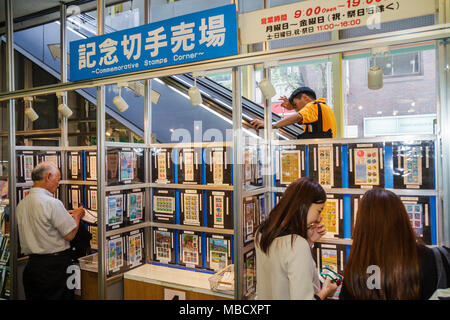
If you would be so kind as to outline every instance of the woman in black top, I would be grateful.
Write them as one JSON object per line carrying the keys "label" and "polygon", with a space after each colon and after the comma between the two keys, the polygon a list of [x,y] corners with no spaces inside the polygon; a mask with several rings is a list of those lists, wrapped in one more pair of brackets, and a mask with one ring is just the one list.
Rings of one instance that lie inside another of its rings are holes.
{"label": "woman in black top", "polygon": [[[344,275],[344,280],[339,299],[359,299],[370,300],[374,299],[389,300],[402,300],[429,299],[436,290],[438,282],[437,268],[433,251],[429,248],[418,243],[405,208],[400,198],[393,193],[383,189],[374,189],[369,191],[363,196],[358,209],[353,235],[353,242]],[[450,287],[450,266],[443,258],[445,273],[449,275],[446,286]]]}

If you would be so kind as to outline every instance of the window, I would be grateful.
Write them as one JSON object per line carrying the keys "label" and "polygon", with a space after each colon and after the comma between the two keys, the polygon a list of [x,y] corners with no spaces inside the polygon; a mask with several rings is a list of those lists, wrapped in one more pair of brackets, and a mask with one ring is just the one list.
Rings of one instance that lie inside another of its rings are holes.
{"label": "window", "polygon": [[[422,57],[420,52],[412,52],[414,53],[409,53],[393,55],[389,55],[376,58],[376,63],[382,70],[384,76],[389,77],[396,77],[418,75],[422,75],[422,69],[421,71],[422,61]],[[370,58],[370,67],[374,66],[374,57]]]}
{"label": "window", "polygon": [[383,68],[384,78],[383,88],[379,90],[368,90],[367,74],[369,63],[372,59],[369,52],[356,52],[344,53],[342,70],[344,103],[344,136],[350,138],[374,136],[433,133],[437,111],[436,54],[434,42],[391,48],[393,54],[382,59],[377,57],[377,65]]}

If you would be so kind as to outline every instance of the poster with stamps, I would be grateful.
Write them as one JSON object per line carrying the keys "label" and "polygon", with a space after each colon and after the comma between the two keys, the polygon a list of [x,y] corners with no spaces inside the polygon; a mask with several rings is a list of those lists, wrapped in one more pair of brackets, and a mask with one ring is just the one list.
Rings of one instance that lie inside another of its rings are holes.
{"label": "poster with stamps", "polygon": [[107,242],[107,272],[109,276],[114,274],[120,272],[124,264],[124,238],[119,235],[110,238]]}
{"label": "poster with stamps", "polygon": [[175,211],[176,207],[175,190],[173,189],[164,189],[155,188],[153,191],[153,219],[158,222],[165,223],[175,223]]}
{"label": "poster with stamps", "polygon": [[392,142],[393,155],[394,187],[396,189],[435,189],[435,177],[434,164],[435,160],[434,151],[434,141],[414,141],[409,143],[399,142]]}
{"label": "poster with stamps", "polygon": [[152,179],[154,183],[163,184],[174,183],[173,177],[174,175],[173,171],[174,169],[173,154],[172,156],[173,148],[154,148],[151,150],[152,154]]}
{"label": "poster with stamps", "polygon": [[372,144],[349,144],[349,187],[354,188],[371,188],[375,186],[384,187],[384,148],[382,143],[376,143]]}
{"label": "poster with stamps", "polygon": [[185,152],[183,153],[184,159],[184,163],[183,161],[184,168],[183,173],[184,171],[184,181],[194,181],[195,178],[194,173],[194,153],[192,152]]}
{"label": "poster with stamps", "polygon": [[325,227],[327,231],[327,235],[331,235],[333,236],[337,234],[339,229],[339,224],[338,201],[334,199],[327,199],[323,211],[321,215],[323,218],[322,222],[323,222]]}
{"label": "poster with stamps", "polygon": [[309,145],[309,176],[315,181],[325,188],[340,188],[342,185],[342,164],[341,166],[342,157],[341,144],[319,144],[317,145]]}
{"label": "poster with stamps", "polygon": [[223,152],[221,151],[216,151],[214,152],[213,153],[213,178],[214,184],[221,184],[223,183],[224,173]]}
{"label": "poster with stamps", "polygon": [[254,236],[257,226],[257,215],[258,201],[256,196],[254,197],[250,197],[244,198],[243,204],[244,208],[243,217],[244,215],[244,222],[243,226],[244,230],[243,235],[244,245],[248,244],[254,240]]}
{"label": "poster with stamps", "polygon": [[92,186],[88,186],[87,189],[87,209],[94,210],[92,211],[97,211],[97,199],[98,201],[97,194],[97,187]]}
{"label": "poster with stamps", "polygon": [[227,257],[228,253],[228,244],[226,240],[220,239],[208,238],[208,248],[209,264],[209,268],[217,272],[221,270],[228,265],[228,261]]}
{"label": "poster with stamps", "polygon": [[324,236],[324,238],[344,238],[344,219],[343,215],[344,207],[343,195],[339,194],[335,194],[327,193],[327,199],[324,205],[323,210],[321,213],[322,222],[326,228],[327,232]]}
{"label": "poster with stamps", "polygon": [[158,228],[154,230],[154,260],[167,264],[171,263],[175,263],[174,244],[174,231],[163,228]]}
{"label": "poster with stamps", "polygon": [[120,175],[120,181],[130,181],[134,179],[134,162],[135,164],[134,156],[132,152],[125,152],[125,151],[119,153]]}
{"label": "poster with stamps", "polygon": [[430,197],[416,196],[400,196],[401,199],[404,205],[409,218],[413,229],[417,237],[423,241],[426,245],[433,245],[432,240],[431,215],[432,211],[431,201],[436,201]]}
{"label": "poster with stamps", "polygon": [[25,155],[23,156],[24,164],[24,173],[25,181],[31,181],[32,179],[32,171],[34,168],[34,157],[31,155]]}
{"label": "poster with stamps", "polygon": [[254,249],[244,254],[244,274],[245,278],[244,283],[245,284],[244,289],[244,296],[248,297],[256,293],[256,254]]}
{"label": "poster with stamps", "polygon": [[179,259],[181,264],[185,265],[187,267],[192,268],[201,267],[202,265],[201,246],[202,248],[202,238],[201,234],[191,231],[180,231],[180,245],[179,243],[180,252]]}
{"label": "poster with stamps", "polygon": [[78,185],[69,185],[67,189],[68,193],[68,204],[69,208],[74,209],[79,207],[80,206],[84,206],[83,199],[83,187]]}
{"label": "poster with stamps", "polygon": [[354,150],[355,168],[355,185],[379,185],[380,174],[379,170],[380,166],[379,160],[378,149],[374,148],[358,149],[358,148]]}
{"label": "poster with stamps", "polygon": [[301,177],[300,172],[300,151],[296,150],[292,151],[284,151],[280,152],[281,174],[280,184],[284,185],[288,185],[297,179]]}
{"label": "poster with stamps", "polygon": [[137,223],[143,219],[144,211],[144,192],[139,190],[134,190],[128,193],[127,196],[127,215],[129,222],[133,223]]}
{"label": "poster with stamps", "polygon": [[92,151],[89,151],[85,152],[86,174],[86,179],[89,180],[97,180],[97,153]]}
{"label": "poster with stamps", "polygon": [[131,232],[126,238],[127,240],[127,267],[132,268],[141,265],[144,261],[144,234],[142,230],[136,230]]}
{"label": "poster with stamps", "polygon": [[32,171],[37,163],[35,165],[35,161],[34,152],[32,151],[17,151],[17,157],[16,155],[17,163],[16,173],[17,181],[18,183],[22,183],[27,182],[32,180]]}
{"label": "poster with stamps", "polygon": [[201,184],[201,179],[202,153],[201,148],[183,148],[178,150],[178,183],[183,184]]}
{"label": "poster with stamps", "polygon": [[43,162],[49,162],[53,164],[60,170],[61,170],[61,152],[59,151],[35,151],[35,155],[36,165]]}
{"label": "poster with stamps", "polygon": [[157,170],[158,174],[157,177],[157,181],[167,181],[167,176],[168,178],[167,171],[167,164],[166,166],[167,160],[167,154],[162,152],[157,155],[157,161],[156,166],[157,164]]}
{"label": "poster with stamps", "polygon": [[201,223],[203,210],[202,209],[202,196],[201,191],[193,190],[185,190],[182,192],[180,192],[181,200],[181,223],[187,225],[191,225],[200,226]]}
{"label": "poster with stamps", "polygon": [[204,153],[205,151],[206,177],[206,184],[213,185],[232,185],[232,153],[230,147],[206,147]]}
{"label": "poster with stamps", "polygon": [[207,226],[213,228],[228,229],[232,229],[233,224],[232,205],[232,191],[206,191],[207,201],[206,213],[207,219]]}
{"label": "poster with stamps", "polygon": [[124,212],[124,195],[119,193],[112,193],[105,198],[106,206],[107,227],[110,227],[114,229],[120,227],[124,220],[123,218]]}
{"label": "poster with stamps", "polygon": [[217,272],[223,269],[231,263],[231,241],[229,236],[217,235],[208,235],[207,238],[207,268],[213,270]]}
{"label": "poster with stamps", "polygon": [[297,179],[301,178],[306,176],[306,145],[284,145],[282,146],[276,146],[275,151],[275,185],[278,187],[285,187]]}
{"label": "poster with stamps", "polygon": [[317,263],[316,263],[318,273],[324,267],[328,266],[334,271],[342,275],[344,274],[344,269],[347,259],[346,251],[348,246],[342,245],[320,242],[322,243],[316,243],[313,250],[316,258]]}
{"label": "poster with stamps", "polygon": [[82,157],[82,153],[81,151],[79,152],[68,152],[67,155],[67,160],[68,178],[72,180],[79,180],[83,179]]}

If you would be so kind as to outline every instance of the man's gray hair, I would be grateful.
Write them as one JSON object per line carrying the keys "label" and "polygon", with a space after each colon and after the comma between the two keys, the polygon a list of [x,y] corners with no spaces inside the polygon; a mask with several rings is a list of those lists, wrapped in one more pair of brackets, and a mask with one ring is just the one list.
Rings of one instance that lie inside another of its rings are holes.
{"label": "man's gray hair", "polygon": [[31,176],[32,176],[32,181],[39,181],[43,179],[48,172],[50,172],[56,174],[58,169],[53,162],[43,162],[39,164],[33,169]]}

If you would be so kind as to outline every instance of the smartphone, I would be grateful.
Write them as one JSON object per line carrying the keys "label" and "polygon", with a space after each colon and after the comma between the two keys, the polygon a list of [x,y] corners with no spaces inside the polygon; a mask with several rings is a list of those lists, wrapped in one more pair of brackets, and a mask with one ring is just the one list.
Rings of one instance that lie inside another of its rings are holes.
{"label": "smartphone", "polygon": [[325,282],[325,280],[328,276],[330,278],[332,282],[335,282],[338,286],[342,283],[343,277],[330,268],[330,267],[327,266],[322,268],[320,274],[319,273],[321,282]]}

